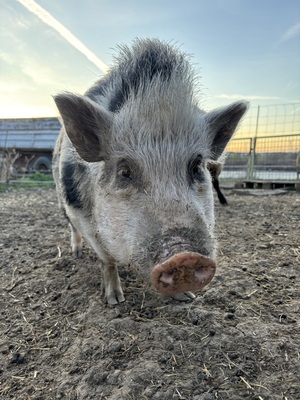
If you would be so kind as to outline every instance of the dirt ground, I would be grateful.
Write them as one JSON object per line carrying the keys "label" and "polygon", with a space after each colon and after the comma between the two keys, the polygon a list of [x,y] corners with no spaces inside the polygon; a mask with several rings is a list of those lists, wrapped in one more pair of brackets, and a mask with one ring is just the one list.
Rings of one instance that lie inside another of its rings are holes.
{"label": "dirt ground", "polygon": [[181,303],[161,297],[143,285],[130,269],[120,271],[126,302],[113,308],[106,305],[101,295],[101,279],[100,266],[93,251],[84,245],[84,259],[76,260],[71,257],[68,225],[59,213],[54,190],[22,191],[11,193],[0,193],[0,285],[1,289],[0,322],[0,399],[30,399],[177,400],[249,399],[258,400],[276,399],[293,400],[300,399],[300,228],[300,195],[295,193],[275,196],[275,192],[243,196],[232,190],[226,192],[230,205],[226,208],[216,205],[219,258],[217,275],[212,282],[192,303]]}

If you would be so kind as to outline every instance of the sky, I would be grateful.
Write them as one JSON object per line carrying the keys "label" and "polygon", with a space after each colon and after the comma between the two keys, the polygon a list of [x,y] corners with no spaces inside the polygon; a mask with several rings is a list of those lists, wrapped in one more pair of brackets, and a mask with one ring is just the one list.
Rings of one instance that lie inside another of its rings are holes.
{"label": "sky", "polygon": [[252,106],[300,103],[300,0],[295,0],[108,0],[0,0],[0,118],[45,117],[58,115],[52,96],[64,90],[82,94],[100,77],[104,74],[112,63],[118,44],[130,44],[134,38],[157,38],[175,43],[185,52],[192,56],[192,63],[199,77],[199,85],[201,94],[200,105],[206,110],[225,105],[239,99],[249,99]]}

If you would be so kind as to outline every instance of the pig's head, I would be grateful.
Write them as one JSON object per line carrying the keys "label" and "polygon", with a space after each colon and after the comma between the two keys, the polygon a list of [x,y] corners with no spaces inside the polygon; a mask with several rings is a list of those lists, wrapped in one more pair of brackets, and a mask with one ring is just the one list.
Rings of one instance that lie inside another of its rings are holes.
{"label": "pig's head", "polygon": [[133,263],[139,265],[159,292],[174,296],[179,293],[197,291],[209,283],[214,275],[216,266],[215,261],[216,245],[214,237],[214,210],[211,177],[206,166],[208,160],[218,160],[247,108],[247,102],[237,102],[226,107],[207,113],[202,111],[180,90],[173,94],[171,89],[159,90],[153,85],[152,94],[145,96],[144,90],[129,97],[121,107],[113,112],[107,107],[87,97],[67,93],[56,96],[55,100],[61,114],[66,132],[78,154],[89,165],[93,182],[93,212],[92,219],[97,239],[108,254],[121,264]]}

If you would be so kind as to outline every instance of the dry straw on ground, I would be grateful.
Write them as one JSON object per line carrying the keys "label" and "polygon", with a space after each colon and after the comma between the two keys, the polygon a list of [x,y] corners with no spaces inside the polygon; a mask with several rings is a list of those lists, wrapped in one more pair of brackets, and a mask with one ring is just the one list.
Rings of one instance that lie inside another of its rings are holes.
{"label": "dry straw on ground", "polygon": [[106,307],[101,296],[101,278],[98,262],[92,250],[85,246],[83,260],[74,260],[70,255],[68,226],[58,211],[55,193],[50,191],[25,191],[1,194],[0,269],[1,298],[0,371],[0,399],[97,399],[118,400],[163,399],[207,400],[218,399],[295,400],[300,398],[300,330],[299,326],[300,292],[299,270],[300,266],[300,195],[294,193],[278,196],[240,196],[232,192],[226,193],[231,206],[223,208],[217,204],[217,228],[219,240],[219,259],[217,276],[205,291],[200,294],[194,302],[183,304],[160,297],[139,280],[132,269],[122,269],[120,273],[127,302],[114,308]]}

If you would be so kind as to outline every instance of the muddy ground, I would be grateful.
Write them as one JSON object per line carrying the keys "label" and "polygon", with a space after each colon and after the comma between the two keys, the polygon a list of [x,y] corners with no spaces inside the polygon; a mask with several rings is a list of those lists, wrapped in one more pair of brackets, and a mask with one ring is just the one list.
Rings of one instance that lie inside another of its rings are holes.
{"label": "muddy ground", "polygon": [[54,190],[22,191],[11,193],[0,193],[1,208],[0,247],[1,324],[0,329],[0,399],[42,399],[173,400],[252,399],[258,400],[277,399],[292,400],[300,399],[300,278],[300,195],[295,193],[280,195],[243,196],[230,191],[226,193],[231,206],[223,208],[216,203],[219,244],[219,263],[217,275],[209,286],[191,303],[181,303],[161,297],[145,286],[130,269],[120,271],[126,302],[114,308],[108,307],[101,296],[101,277],[99,265],[93,251],[84,245],[84,259],[74,260],[70,253],[68,228],[58,209]]}

